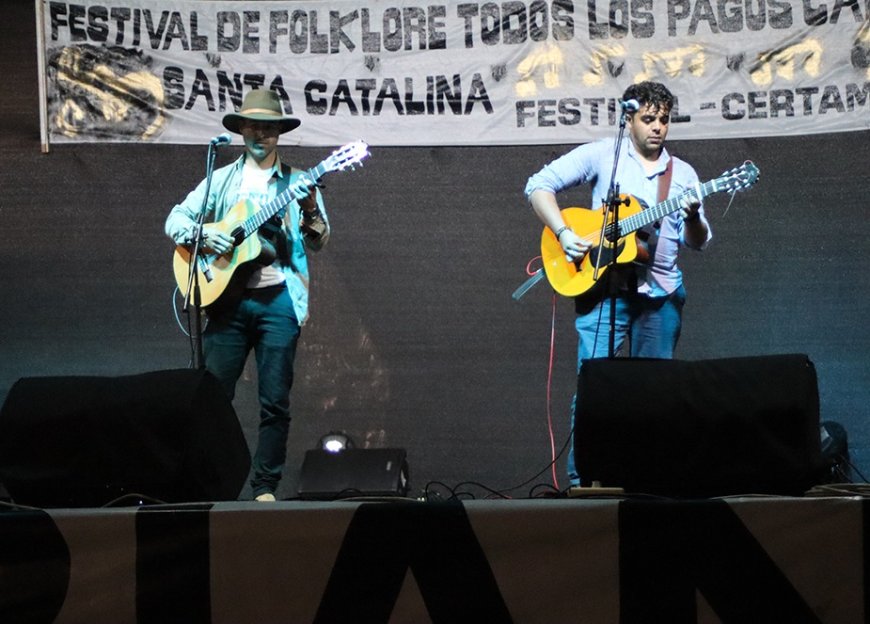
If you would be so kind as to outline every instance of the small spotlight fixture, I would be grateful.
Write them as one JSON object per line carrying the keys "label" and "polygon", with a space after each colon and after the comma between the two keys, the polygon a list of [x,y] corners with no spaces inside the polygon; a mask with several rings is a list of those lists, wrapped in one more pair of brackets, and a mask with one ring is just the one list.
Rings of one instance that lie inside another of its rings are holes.
{"label": "small spotlight fixture", "polygon": [[319,441],[319,448],[320,448],[331,453],[338,453],[348,448],[353,448],[354,444],[350,437],[344,431],[332,431],[321,437]]}

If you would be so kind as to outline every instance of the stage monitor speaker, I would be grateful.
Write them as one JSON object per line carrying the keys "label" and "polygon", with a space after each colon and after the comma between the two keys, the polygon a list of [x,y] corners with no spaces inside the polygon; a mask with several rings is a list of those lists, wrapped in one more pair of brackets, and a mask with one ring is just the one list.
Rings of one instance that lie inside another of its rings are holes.
{"label": "stage monitor speaker", "polygon": [[0,477],[14,502],[41,507],[100,507],[132,493],[163,502],[236,500],[244,484],[250,467],[250,453],[234,410],[215,376],[203,370],[181,369],[115,377],[39,377],[19,379],[10,390],[0,412]]}
{"label": "stage monitor speaker", "polygon": [[818,390],[815,368],[807,356],[791,354],[693,361],[615,358],[584,361],[578,380],[578,395],[574,437],[576,464],[584,487],[599,481],[601,486],[622,487],[627,493],[643,493],[681,498],[701,498],[742,494],[800,495],[824,480],[824,463],[821,458]]}
{"label": "stage monitor speaker", "polygon": [[405,496],[408,490],[409,474],[406,451],[398,448],[366,449],[349,448],[336,452],[332,452],[320,449],[310,450],[305,453],[299,481],[298,497],[302,499],[327,500],[365,496]]}

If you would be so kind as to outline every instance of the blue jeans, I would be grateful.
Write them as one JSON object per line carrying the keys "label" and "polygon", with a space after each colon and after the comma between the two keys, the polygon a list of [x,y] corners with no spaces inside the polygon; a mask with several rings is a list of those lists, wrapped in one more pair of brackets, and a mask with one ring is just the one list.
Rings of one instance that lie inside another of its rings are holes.
{"label": "blue jeans", "polygon": [[[630,337],[630,348],[627,355],[634,357],[672,359],[680,335],[682,310],[686,299],[685,289],[682,285],[668,296],[650,297],[634,294],[623,295],[616,298],[614,352],[617,356],[622,352],[626,338]],[[608,357],[611,299],[606,298],[578,314],[575,320],[575,327],[579,337],[577,369],[578,375],[584,359]],[[568,477],[571,485],[578,485],[580,481],[575,462],[573,438],[574,420],[577,399],[576,394],[571,407],[571,437],[567,462]]]}
{"label": "blue jeans", "polygon": [[226,310],[210,311],[208,324],[203,334],[203,345],[206,368],[218,378],[231,401],[234,397],[236,384],[243,371],[249,352],[253,349],[256,357],[260,411],[257,447],[252,460],[253,473],[251,484],[254,496],[276,490],[281,477],[286,459],[286,444],[290,425],[289,396],[293,381],[293,364],[300,330],[287,289],[283,284],[275,287],[247,290],[237,306]]}

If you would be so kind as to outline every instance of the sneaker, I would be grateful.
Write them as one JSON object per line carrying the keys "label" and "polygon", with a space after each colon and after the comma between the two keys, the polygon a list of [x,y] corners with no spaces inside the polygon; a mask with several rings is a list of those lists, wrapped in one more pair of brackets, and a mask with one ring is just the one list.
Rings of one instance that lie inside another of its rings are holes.
{"label": "sneaker", "polygon": [[273,493],[269,492],[265,492],[256,496],[254,500],[260,502],[275,502],[276,498]]}

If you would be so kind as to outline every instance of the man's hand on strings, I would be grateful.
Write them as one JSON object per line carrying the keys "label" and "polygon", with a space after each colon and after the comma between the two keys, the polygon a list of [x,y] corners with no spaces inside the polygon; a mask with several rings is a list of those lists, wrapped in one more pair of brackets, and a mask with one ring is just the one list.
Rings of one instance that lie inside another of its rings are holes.
{"label": "man's hand on strings", "polygon": [[681,198],[680,203],[681,207],[679,213],[681,217],[684,221],[693,222],[697,221],[700,217],[699,209],[701,204],[700,200],[692,196],[686,195]]}
{"label": "man's hand on strings", "polygon": [[231,251],[234,246],[234,239],[222,231],[214,224],[205,224],[203,227],[203,245],[205,248],[222,255]]}
{"label": "man's hand on strings", "polygon": [[302,210],[309,213],[314,213],[317,209],[316,196],[314,192],[315,183],[311,181],[307,175],[303,173],[293,182],[291,189],[292,194],[297,200],[298,204]]}
{"label": "man's hand on strings", "polygon": [[566,259],[570,262],[580,262],[589,250],[591,245],[580,237],[570,229],[564,229],[559,234],[558,239],[566,256]]}
{"label": "man's hand on strings", "polygon": [[684,230],[684,241],[686,245],[692,248],[698,249],[702,248],[706,241],[709,234],[709,230],[705,221],[701,219],[700,206],[700,202],[697,198],[682,197],[681,202],[680,214],[685,225]]}

